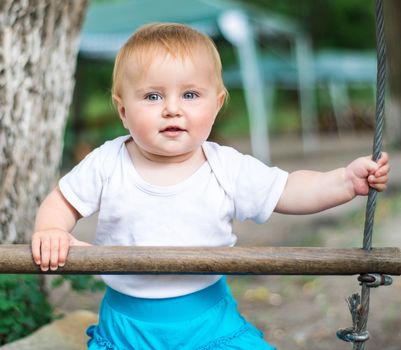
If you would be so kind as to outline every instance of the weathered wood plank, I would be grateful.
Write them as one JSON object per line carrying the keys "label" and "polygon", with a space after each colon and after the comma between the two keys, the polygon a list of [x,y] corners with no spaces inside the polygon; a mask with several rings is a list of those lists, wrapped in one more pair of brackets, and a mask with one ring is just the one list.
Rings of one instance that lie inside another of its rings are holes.
{"label": "weathered wood plank", "polygon": [[[377,248],[367,251],[357,248],[339,249],[335,248],[265,247],[226,247],[222,248],[200,247],[142,247],[110,246],[95,246],[91,247],[71,247],[66,265],[58,269],[56,274],[139,274],[143,273],[206,274],[244,274],[267,275],[352,275],[362,273],[380,273],[392,275],[401,275],[401,250],[397,248]],[[24,273],[31,274],[42,273],[34,263],[32,259],[29,245],[0,245],[0,273]]]}

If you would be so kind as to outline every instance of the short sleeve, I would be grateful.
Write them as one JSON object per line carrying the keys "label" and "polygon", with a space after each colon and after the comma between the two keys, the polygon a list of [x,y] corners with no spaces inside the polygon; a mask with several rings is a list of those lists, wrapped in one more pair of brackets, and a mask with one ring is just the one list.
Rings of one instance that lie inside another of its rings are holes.
{"label": "short sleeve", "polygon": [[59,180],[59,187],[62,193],[69,203],[84,217],[89,216],[99,210],[100,201],[103,185],[104,178],[102,169],[101,148],[97,148],[90,153],[68,173]]}
{"label": "short sleeve", "polygon": [[250,219],[258,223],[265,222],[270,216],[274,210],[281,196],[287,181],[288,173],[276,167],[270,167],[250,156],[244,154],[239,168],[235,182],[234,198],[235,210],[235,215],[236,219],[243,221],[243,220]]}

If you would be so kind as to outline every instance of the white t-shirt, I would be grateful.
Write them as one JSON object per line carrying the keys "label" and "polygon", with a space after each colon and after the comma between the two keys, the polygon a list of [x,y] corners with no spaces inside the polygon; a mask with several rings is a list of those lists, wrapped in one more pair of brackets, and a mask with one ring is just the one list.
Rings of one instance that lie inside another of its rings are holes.
{"label": "white t-shirt", "polygon": [[[92,152],[59,181],[59,188],[70,204],[84,217],[99,211],[99,216],[95,241],[96,245],[183,246],[233,246],[237,239],[232,230],[232,219],[244,220],[248,218],[259,223],[267,220],[273,211],[281,195],[287,180],[287,173],[277,168],[271,168],[250,156],[244,155],[229,147],[220,146],[216,143],[206,142],[202,145],[207,161],[185,181],[173,186],[157,186],[147,183],[136,171],[125,144],[130,136],[123,136],[107,142]],[[120,292],[133,296],[147,298],[166,298],[188,294],[202,289],[216,282],[221,276],[205,275],[108,275],[102,277],[110,287]]]}

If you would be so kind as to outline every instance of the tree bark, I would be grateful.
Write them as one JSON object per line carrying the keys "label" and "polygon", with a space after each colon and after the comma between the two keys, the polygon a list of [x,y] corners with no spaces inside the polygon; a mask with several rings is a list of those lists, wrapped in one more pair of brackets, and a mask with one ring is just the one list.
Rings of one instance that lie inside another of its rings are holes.
{"label": "tree bark", "polygon": [[388,64],[387,68],[388,84],[390,90],[388,96],[388,101],[386,104],[386,131],[389,142],[396,146],[401,146],[401,64],[401,47],[400,43],[401,33],[401,23],[400,19],[401,13],[401,1],[397,0],[384,0],[385,20],[385,28],[387,52],[387,60]]}
{"label": "tree bark", "polygon": [[55,179],[61,156],[64,126],[72,96],[79,34],[83,21],[88,0],[67,1],[63,0],[0,0],[0,7],[0,230],[0,243],[20,243],[28,240],[32,230],[35,213],[39,203],[55,184]]}

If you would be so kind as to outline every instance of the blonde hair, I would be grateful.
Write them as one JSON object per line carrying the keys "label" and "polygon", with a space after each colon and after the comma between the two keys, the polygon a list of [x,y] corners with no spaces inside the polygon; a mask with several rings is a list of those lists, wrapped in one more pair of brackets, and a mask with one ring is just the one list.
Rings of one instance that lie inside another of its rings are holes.
{"label": "blonde hair", "polygon": [[228,94],[222,78],[222,66],[219,54],[212,40],[207,36],[183,24],[171,23],[154,23],[140,27],[127,41],[123,46],[118,53],[115,61],[113,73],[112,91],[113,100],[117,97],[121,97],[122,82],[124,75],[124,66],[128,60],[133,60],[134,64],[138,65],[139,69],[144,70],[149,67],[152,61],[152,57],[159,54],[169,54],[176,58],[181,58],[192,57],[197,53],[196,50],[203,49],[211,57],[217,85],[218,91],[224,91],[227,98]]}

